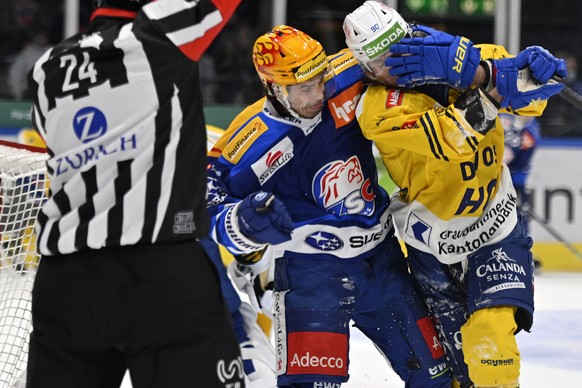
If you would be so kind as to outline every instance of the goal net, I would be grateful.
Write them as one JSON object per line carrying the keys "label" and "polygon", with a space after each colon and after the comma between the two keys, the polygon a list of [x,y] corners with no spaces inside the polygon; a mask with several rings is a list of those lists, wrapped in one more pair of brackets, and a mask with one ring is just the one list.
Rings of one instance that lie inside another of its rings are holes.
{"label": "goal net", "polygon": [[48,156],[43,149],[0,140],[0,388],[24,387],[29,344],[29,335],[32,329],[31,316],[31,294],[34,277],[40,260],[36,252],[36,238],[34,226],[38,212],[45,199],[48,186],[45,163]]}

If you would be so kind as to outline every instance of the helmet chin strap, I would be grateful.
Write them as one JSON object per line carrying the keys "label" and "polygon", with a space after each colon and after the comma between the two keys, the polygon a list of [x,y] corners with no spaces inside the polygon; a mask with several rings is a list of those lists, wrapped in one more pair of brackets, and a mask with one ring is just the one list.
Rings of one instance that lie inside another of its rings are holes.
{"label": "helmet chin strap", "polygon": [[289,113],[292,116],[298,119],[305,119],[296,112],[294,111],[289,100],[287,91],[285,86],[272,83],[271,88],[273,95],[283,106]]}

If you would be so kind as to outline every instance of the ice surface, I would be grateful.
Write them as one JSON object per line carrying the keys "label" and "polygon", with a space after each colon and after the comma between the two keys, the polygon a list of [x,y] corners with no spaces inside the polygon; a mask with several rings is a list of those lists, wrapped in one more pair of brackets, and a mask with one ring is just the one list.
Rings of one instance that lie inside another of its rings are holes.
{"label": "ice surface", "polygon": [[[521,384],[523,388],[571,387],[582,387],[582,273],[544,273],[536,277],[536,293],[535,297],[536,309],[532,333],[520,332],[517,337],[522,355]],[[357,329],[353,329],[352,334],[350,356],[350,381],[342,386],[348,388],[403,388],[404,384],[389,368],[385,361],[367,339]],[[122,388],[131,388],[130,381],[125,379]]]}

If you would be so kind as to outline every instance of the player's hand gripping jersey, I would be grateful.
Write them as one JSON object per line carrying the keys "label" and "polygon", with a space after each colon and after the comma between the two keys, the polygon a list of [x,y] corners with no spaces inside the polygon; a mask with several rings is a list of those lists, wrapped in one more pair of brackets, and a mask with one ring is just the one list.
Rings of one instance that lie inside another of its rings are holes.
{"label": "player's hand gripping jersey", "polygon": [[232,204],[244,198],[247,193],[257,191],[275,192],[278,198],[283,200],[295,226],[291,241],[275,246],[278,252],[287,251],[286,256],[327,255],[345,259],[370,255],[387,234],[391,227],[386,210],[388,199],[386,192],[375,184],[377,177],[375,162],[371,150],[371,142],[351,132],[360,130],[354,118],[355,108],[363,88],[361,80],[363,75],[349,51],[344,51],[329,59],[335,72],[335,92],[325,105],[321,114],[312,119],[281,118],[272,114],[273,107],[263,98],[246,109],[233,121],[226,134],[216,145],[209,156],[219,158],[209,168],[209,201],[213,236],[235,254],[248,252],[264,248],[241,234],[236,225]]}
{"label": "player's hand gripping jersey", "polygon": [[[459,110],[452,105],[458,95],[456,91],[437,85],[422,87],[415,90],[391,89],[378,84],[368,88],[358,105],[357,115],[365,136],[376,143],[392,179],[402,190],[391,205],[400,237],[412,246],[435,255],[442,263],[449,264],[458,262],[482,246],[500,241],[512,231],[517,221],[516,197],[508,170],[505,166],[501,168],[504,150],[503,129],[497,120],[495,127],[484,135],[474,130],[465,119]],[[485,58],[501,58],[509,55],[501,46],[481,45],[481,55]],[[546,102],[540,102],[521,109],[519,113],[527,115],[539,115]]]}

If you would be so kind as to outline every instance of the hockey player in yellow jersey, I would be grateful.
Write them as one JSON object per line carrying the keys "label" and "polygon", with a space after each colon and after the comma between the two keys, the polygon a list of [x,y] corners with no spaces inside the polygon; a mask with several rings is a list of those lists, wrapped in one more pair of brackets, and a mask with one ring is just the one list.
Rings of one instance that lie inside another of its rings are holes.
{"label": "hockey player in yellow jersey", "polygon": [[377,82],[368,87],[359,102],[356,114],[364,135],[375,142],[390,176],[400,189],[391,206],[397,231],[407,247],[410,268],[432,313],[438,321],[451,366],[461,387],[479,387],[514,388],[519,386],[520,355],[514,334],[523,329],[529,332],[533,319],[533,271],[530,239],[525,233],[516,210],[516,196],[507,167],[503,165],[504,133],[497,116],[500,109],[523,115],[540,115],[548,97],[561,91],[562,85],[552,82],[545,84],[553,75],[565,77],[565,64],[540,47],[530,47],[513,58],[502,46],[474,45],[466,37],[457,37],[422,26],[409,26],[396,11],[379,2],[367,1],[346,17],[343,25],[347,44],[370,79]]}

